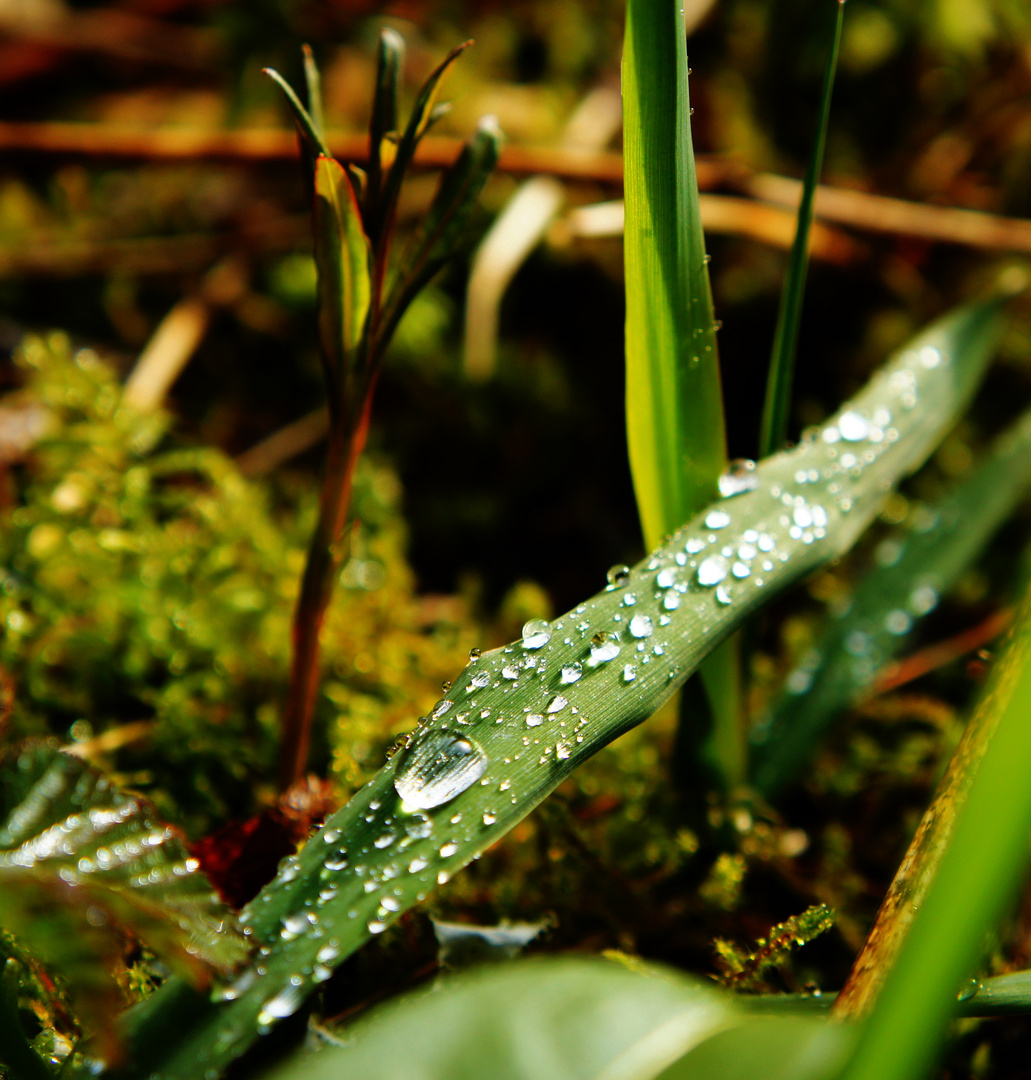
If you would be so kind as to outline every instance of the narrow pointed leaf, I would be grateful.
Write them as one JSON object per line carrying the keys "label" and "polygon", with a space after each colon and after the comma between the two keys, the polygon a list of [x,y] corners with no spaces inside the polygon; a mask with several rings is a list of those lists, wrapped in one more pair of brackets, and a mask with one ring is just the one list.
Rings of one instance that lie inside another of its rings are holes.
{"label": "narrow pointed leaf", "polygon": [[320,73],[311,47],[305,43],[302,49],[308,104],[308,111],[313,129],[319,137],[320,143],[324,143],[325,137],[325,125]]}
{"label": "narrow pointed leaf", "polygon": [[370,251],[353,188],[345,170],[336,160],[324,156],[317,159],[315,170],[315,195],[313,221],[315,259],[318,271],[318,321],[319,339],[327,375],[330,409],[353,406],[353,401],[343,402],[342,395],[352,398],[353,358],[364,331],[370,303]]}
{"label": "narrow pointed leaf", "polygon": [[496,166],[503,138],[493,117],[481,122],[474,137],[466,143],[458,159],[445,173],[432,203],[401,260],[385,306],[385,314],[379,333],[379,341],[388,341],[405,310],[418,293],[444,265],[469,240],[469,225],[484,186]]}
{"label": "narrow pointed leaf", "polygon": [[451,50],[442,63],[432,73],[418,95],[405,130],[398,143],[394,159],[385,177],[377,217],[369,223],[370,235],[376,237],[379,250],[393,218],[403,179],[413,159],[419,142],[432,123],[441,114],[434,112],[442,78],[461,53],[473,43],[468,41]]}
{"label": "narrow pointed leaf", "polygon": [[802,664],[789,675],[785,690],[753,732],[754,785],[767,797],[776,793],[806,766],[820,738],[839,712],[868,692],[878,672],[905,647],[915,626],[956,582],[1031,488],[1031,411],[998,440],[990,457],[961,485],[938,504],[927,508],[928,528],[890,536],[877,548],[882,563],[863,577],[847,610],[832,620]]}
{"label": "narrow pointed leaf", "polygon": [[[399,77],[404,55],[404,41],[400,34],[388,27],[380,31],[377,53],[376,84],[369,130],[370,141],[365,204],[365,220],[371,223],[378,220],[378,206],[384,172],[386,144],[388,137],[396,137],[398,126],[398,93]],[[391,160],[394,147],[389,146]]]}
{"label": "narrow pointed leaf", "polygon": [[[874,516],[891,486],[923,462],[975,389],[985,366],[999,317],[995,302],[962,310],[920,337],[821,429],[724,487],[741,493],[721,500],[683,526],[668,542],[628,572],[615,574],[607,588],[551,623],[529,622],[520,641],[483,655],[470,664],[405,747],[299,852],[244,913],[253,940],[269,951],[220,1004],[206,1003],[180,983],[172,983],[140,1006],[128,1019],[136,1056],[132,1077],[158,1072],[167,1080],[187,1079],[225,1066],[261,1032],[302,1006],[308,992],[369,937],[377,934],[516,825],[580,764],[620,734],[646,719],[683,683],[710,650],[774,595],[848,549]],[[190,1016],[189,1034],[170,1046],[165,1037],[171,1017]],[[923,349],[938,349],[942,361],[930,368],[919,360]],[[857,419],[867,424],[866,438],[842,441],[842,431],[855,435]],[[871,428],[887,412],[880,439]]]}
{"label": "narrow pointed leaf", "polygon": [[306,109],[292,88],[278,72],[268,67],[263,71],[275,82],[282,92],[287,102],[301,138],[306,160],[313,171],[316,160],[320,155],[328,157],[332,156],[323,138],[320,127]]}
{"label": "narrow pointed leaf", "polygon": [[840,48],[845,0],[835,0],[836,8],[830,51],[821,91],[819,118],[816,137],[804,180],[794,240],[788,264],[788,273],[781,296],[771,355],[760,436],[760,456],[764,457],[777,451],[785,441],[791,405],[791,396],[799,330],[808,264],[808,245],[813,216],[814,197],[822,168],[832,93]]}

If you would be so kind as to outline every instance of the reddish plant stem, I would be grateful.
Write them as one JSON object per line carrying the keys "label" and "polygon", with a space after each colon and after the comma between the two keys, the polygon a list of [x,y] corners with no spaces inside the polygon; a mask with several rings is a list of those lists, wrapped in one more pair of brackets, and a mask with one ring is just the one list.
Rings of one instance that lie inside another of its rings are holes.
{"label": "reddish plant stem", "polygon": [[318,520],[311,540],[292,625],[292,656],[288,697],[284,718],[279,773],[280,790],[286,790],[303,776],[307,768],[313,719],[321,675],[321,631],[339,570],[349,554],[351,530],[350,507],[354,470],[366,440],[377,371],[373,370],[365,384],[358,415],[338,415],[331,423]]}

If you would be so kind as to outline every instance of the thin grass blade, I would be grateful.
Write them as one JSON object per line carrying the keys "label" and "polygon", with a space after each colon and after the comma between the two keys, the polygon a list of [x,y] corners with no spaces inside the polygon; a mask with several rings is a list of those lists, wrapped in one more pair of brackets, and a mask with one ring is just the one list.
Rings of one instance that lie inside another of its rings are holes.
{"label": "thin grass blade", "polygon": [[787,278],[782,292],[773,343],[760,434],[760,458],[776,452],[784,444],[790,412],[792,386],[808,263],[808,246],[813,217],[814,196],[822,168],[832,93],[841,41],[845,0],[835,0],[836,10],[830,50],[821,91],[817,134],[804,179],[795,236],[789,260]]}
{"label": "thin grass blade", "polygon": [[309,45],[305,44],[302,48],[305,80],[308,103],[308,111],[313,127],[318,134],[321,140],[325,139],[325,124],[320,72],[313,51]]}
{"label": "thin grass blade", "polygon": [[847,1080],[915,1080],[929,1072],[945,1034],[947,1023],[957,1013],[957,997],[983,956],[985,936],[1010,902],[1027,869],[1027,839],[1031,826],[1031,726],[1026,722],[1031,710],[1031,593],[1029,589],[1009,645],[997,664],[991,682],[971,723],[980,734],[969,781],[959,784],[966,791],[943,853],[932,852],[937,868],[928,890],[913,901],[919,910],[904,912],[912,922],[870,1014],[854,1061],[846,1073]]}
{"label": "thin grass blade", "polygon": [[[370,140],[364,218],[369,223],[377,222],[379,215],[378,208],[385,167],[389,167],[394,157],[394,143],[390,140],[396,140],[398,128],[398,92],[400,72],[404,56],[404,41],[400,34],[389,28],[382,28],[378,41],[376,82],[369,131]],[[374,233],[370,238],[374,245],[377,238]]]}
{"label": "thin grass blade", "polygon": [[[159,1073],[166,1080],[186,1080],[224,1066],[278,1020],[300,1008],[311,989],[371,936],[377,935],[519,822],[577,767],[618,735],[646,719],[692,674],[706,654],[774,595],[848,549],[876,513],[892,484],[922,463],[973,392],[984,370],[999,314],[996,301],[963,310],[930,330],[887,366],[851,403],[793,449],[763,462],[733,496],[722,499],[684,525],[661,547],[626,573],[615,574],[603,591],[552,622],[528,622],[521,640],[474,659],[398,753],[280,872],[243,914],[252,940],[268,952],[215,1002],[206,1002],[175,981],[143,1003],[128,1019],[136,1057],[130,1077]],[[859,417],[869,424],[887,411],[885,435],[851,443],[861,465],[843,459],[840,434]],[[919,363],[920,349],[944,350],[947,339],[956,349],[933,368]],[[798,480],[815,468],[818,483]]]}
{"label": "thin grass blade", "polygon": [[263,72],[274,81],[282,92],[289,106],[300,136],[306,162],[313,173],[318,156],[333,157],[323,138],[320,127],[309,113],[287,81],[275,69],[265,68]]}
{"label": "thin grass blade", "polygon": [[784,691],[752,733],[753,784],[766,797],[774,796],[804,769],[820,739],[838,713],[869,692],[879,671],[904,648],[919,620],[935,608],[940,597],[952,587],[1031,488],[1031,415],[1028,411],[996,444],[991,455],[970,477],[937,505],[927,508],[928,528],[888,537],[877,550],[882,564],[869,572],[859,584],[849,608],[829,624],[812,651],[788,677]]}

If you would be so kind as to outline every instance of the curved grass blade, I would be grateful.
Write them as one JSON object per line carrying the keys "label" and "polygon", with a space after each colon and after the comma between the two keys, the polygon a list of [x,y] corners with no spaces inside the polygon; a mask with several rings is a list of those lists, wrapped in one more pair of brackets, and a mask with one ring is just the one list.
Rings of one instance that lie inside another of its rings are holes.
{"label": "curved grass blade", "polygon": [[497,163],[503,137],[493,117],[481,121],[475,135],[465,144],[459,157],[443,176],[433,202],[399,262],[396,277],[384,306],[383,321],[377,329],[377,340],[388,341],[411,301],[468,239],[470,222],[482,190]]}
{"label": "curved grass blade", "polygon": [[822,85],[817,133],[804,179],[795,236],[789,260],[787,278],[782,292],[773,342],[760,434],[760,457],[765,457],[777,451],[785,442],[791,403],[791,393],[808,263],[808,245],[813,216],[814,197],[822,168],[832,93],[841,41],[845,0],[836,0],[837,7],[830,51]]}
{"label": "curved grass blade", "polygon": [[316,159],[320,156],[333,157],[323,138],[320,127],[309,113],[287,81],[274,69],[266,68],[262,71],[275,82],[284,95],[289,106],[300,136],[309,170],[314,171]]}
{"label": "curved grass blade", "polygon": [[[904,900],[899,909],[910,925],[865,1026],[855,1059],[846,1073],[847,1080],[915,1080],[929,1071],[950,1019],[957,1013],[957,997],[964,979],[969,979],[982,956],[986,934],[1005,909],[1027,867],[1027,837],[1031,827],[1031,726],[1026,722],[1031,709],[1031,594],[1028,590],[1009,645],[998,661],[987,691],[970,723],[977,735],[968,758],[969,772],[955,781],[962,791],[955,822],[932,852],[933,878],[928,888]],[[909,880],[923,884],[925,875],[917,868]],[[884,956],[890,963],[894,949]],[[891,927],[881,927],[891,937]]]}
{"label": "curved grass blade", "polygon": [[[667,543],[626,573],[614,573],[606,589],[552,622],[529,622],[520,641],[477,657],[399,752],[280,872],[243,914],[251,939],[267,953],[216,1001],[206,1001],[178,982],[169,984],[130,1014],[129,1028],[137,1060],[128,1075],[186,1080],[223,1067],[275,1022],[300,1008],[310,991],[367,938],[377,934],[506,833],[577,767],[618,735],[646,719],[683,683],[710,650],[774,595],[848,549],[876,512],[890,487],[923,461],[969,398],[983,371],[999,319],[997,301],[962,310],[926,332],[882,370],[852,402],[797,446],[760,464],[740,494],[721,500],[679,529]],[[920,362],[921,349],[940,351],[941,363],[930,367]],[[842,441],[843,429],[851,436],[865,423],[866,437]],[[888,413],[881,428],[873,420]]]}
{"label": "curved grass blade", "polygon": [[[701,222],[691,129],[684,14],[679,3],[628,0],[623,65],[625,222],[624,226],[626,393],[627,436],[633,483],[646,546],[649,550],[715,496],[718,478],[726,465],[726,444],[715,322]],[[702,674],[712,714],[711,732],[691,755],[706,759],[722,782],[730,786],[744,779],[744,739],[741,721],[739,654],[732,640],[707,659]]]}
{"label": "curved grass blade", "polygon": [[837,714],[868,692],[878,671],[904,647],[917,621],[936,607],[939,597],[951,588],[1031,488],[1031,410],[998,440],[990,457],[950,495],[928,511],[929,527],[887,538],[878,549],[882,564],[868,573],[859,584],[849,609],[832,621],[809,656],[788,677],[784,691],[752,733],[753,784],[766,797],[774,796],[806,767],[819,740]]}
{"label": "curved grass blade", "polygon": [[[399,77],[404,55],[404,41],[400,34],[388,27],[381,29],[378,42],[376,80],[369,134],[370,140],[364,212],[364,219],[370,223],[379,221],[378,206],[386,156],[393,160],[393,147],[387,140],[397,137],[398,121],[398,95]],[[373,232],[369,238],[375,246],[378,236]]]}

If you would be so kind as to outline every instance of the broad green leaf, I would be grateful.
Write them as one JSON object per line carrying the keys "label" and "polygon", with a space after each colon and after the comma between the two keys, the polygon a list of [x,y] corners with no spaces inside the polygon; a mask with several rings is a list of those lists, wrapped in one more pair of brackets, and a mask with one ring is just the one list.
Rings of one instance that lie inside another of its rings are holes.
{"label": "broad green leaf", "polygon": [[403,134],[398,142],[393,161],[387,171],[379,200],[377,217],[368,221],[369,236],[376,238],[377,254],[381,254],[385,238],[389,233],[403,179],[413,159],[419,142],[430,126],[441,114],[436,102],[442,78],[454,62],[473,42],[467,41],[451,50],[445,59],[432,73],[420,91]]}
{"label": "broad green leaf", "polygon": [[[682,5],[672,0],[628,0],[623,62],[625,227],[624,236],[626,391],[627,437],[634,488],[646,546],[650,549],[715,496],[717,479],[726,464],[726,445],[714,316],[701,221],[691,131],[685,25]],[[713,714],[713,735],[698,753],[710,758],[728,785],[742,781],[744,769],[737,642],[730,641],[708,659],[702,673]]]}
{"label": "broad green leaf", "polygon": [[356,384],[365,373],[355,370],[355,354],[366,328],[370,299],[370,247],[362,227],[358,204],[349,178],[340,163],[329,157],[317,158],[315,169],[314,234],[315,257],[318,273],[318,318],[319,338],[329,386],[330,410],[361,408],[360,391]]}
{"label": "broad green leaf", "polygon": [[845,0],[838,0],[830,50],[821,91],[817,134],[804,179],[795,236],[788,264],[788,273],[781,296],[771,355],[759,442],[761,458],[774,453],[784,444],[791,405],[791,393],[808,264],[808,245],[813,216],[814,197],[822,168],[832,93],[841,41]]}
{"label": "broad green leaf", "polygon": [[848,1080],[916,1080],[930,1070],[966,980],[974,974],[985,947],[985,936],[1008,905],[1027,869],[1027,840],[1031,825],[1031,726],[1027,722],[1031,709],[1031,593],[1029,589],[1008,647],[997,662],[989,685],[971,722],[983,733],[983,744],[972,758],[974,766],[949,839],[930,886],[920,898],[906,936],[865,1025],[854,1062],[845,1074]]}
{"label": "broad green leaf", "polygon": [[483,188],[497,163],[503,137],[492,117],[481,122],[474,137],[466,143],[458,159],[444,174],[434,199],[398,264],[395,280],[390,290],[377,340],[388,342],[405,310],[420,291],[468,239],[469,225]]}
{"label": "broad green leaf", "polygon": [[93,1031],[105,1056],[116,1056],[118,1043],[112,1026],[123,997],[110,969],[122,958],[125,930],[145,943],[174,969],[197,985],[205,985],[215,971],[226,974],[247,955],[247,944],[235,928],[235,919],[218,898],[175,832],[155,819],[142,801],[115,788],[104,776],[48,743],[39,743],[6,761],[0,771],[0,925],[18,937],[33,956],[65,979],[80,1016]]}
{"label": "broad green leaf", "polygon": [[[400,34],[389,28],[382,28],[378,42],[376,83],[369,129],[370,140],[364,218],[371,225],[379,220],[378,205],[382,184],[384,168],[393,159],[393,144],[387,141],[397,138],[398,118],[398,92],[399,76],[404,54],[404,41]],[[372,232],[369,237],[375,243],[378,234]]]}
{"label": "broad green leaf", "polygon": [[[368,937],[376,935],[518,823],[579,765],[618,735],[649,717],[692,673],[708,651],[774,595],[847,550],[873,517],[890,487],[923,461],[973,392],[983,371],[999,319],[997,301],[962,310],[926,332],[882,370],[854,400],[792,450],[724,479],[725,497],[693,519],[635,568],[612,571],[607,588],[556,620],[527,623],[522,640],[475,658],[400,751],[280,872],[243,914],[253,941],[269,952],[215,1003],[207,1003],[175,981],[154,995],[128,1019],[137,1058],[132,1076],[158,1071],[166,1080],[186,1079],[223,1067],[277,1020],[299,1009],[309,992]],[[190,1016],[189,1033],[169,1045],[169,1017]]]}
{"label": "broad green leaf", "polygon": [[273,1074],[274,1080],[335,1080],[346,1075],[372,1080],[484,1080],[647,1080],[707,1037],[741,1020],[732,999],[701,983],[658,969],[633,970],[608,960],[571,958],[518,961],[439,981],[432,988],[380,1010],[354,1033],[352,1046],[300,1056]]}
{"label": "broad green leaf", "polygon": [[783,694],[772,704],[769,714],[752,730],[753,783],[764,796],[774,796],[808,764],[820,737],[840,712],[869,690],[879,670],[904,648],[917,621],[936,607],[940,596],[949,590],[979,554],[995,531],[1006,521],[1031,486],[1031,410],[998,440],[989,458],[953,492],[936,505],[926,508],[925,527],[886,538],[877,549],[879,564],[861,580],[847,609],[831,621],[812,651],[788,677]]}

